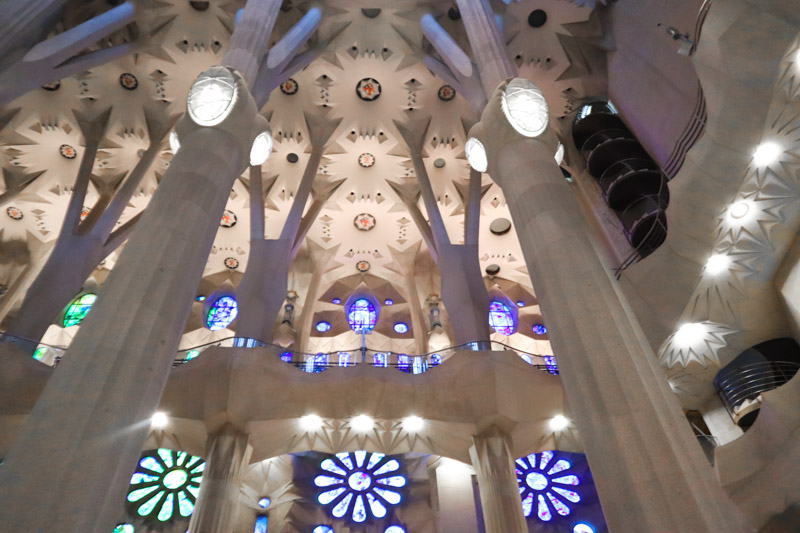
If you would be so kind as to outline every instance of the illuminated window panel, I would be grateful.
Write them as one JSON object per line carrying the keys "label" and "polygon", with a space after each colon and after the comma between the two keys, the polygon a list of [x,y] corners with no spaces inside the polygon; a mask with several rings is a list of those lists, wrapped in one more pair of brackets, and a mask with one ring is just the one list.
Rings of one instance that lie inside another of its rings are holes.
{"label": "illuminated window panel", "polygon": [[377,312],[374,305],[368,300],[364,298],[360,298],[353,302],[348,312],[348,322],[352,330],[359,333],[363,331],[371,331],[375,326],[377,319]]}
{"label": "illuminated window panel", "polygon": [[557,516],[565,517],[571,514],[575,504],[581,503],[581,496],[576,490],[582,481],[578,476],[570,472],[572,465],[569,460],[557,457],[558,452],[546,451],[538,454],[532,454],[515,460],[515,469],[524,514],[527,518],[535,514],[541,521],[548,522]]}
{"label": "illuminated window panel", "polygon": [[127,498],[128,506],[132,508],[136,514],[146,519],[157,522],[167,522],[177,518],[188,518],[192,514],[199,491],[205,464],[202,458],[189,455],[185,452],[162,448],[149,452],[141,458],[131,481]]}
{"label": "illuminated window panel", "polygon": [[68,327],[80,324],[87,315],[98,297],[94,294],[88,293],[82,295],[71,302],[67,308],[63,321],[63,326]]}
{"label": "illuminated window panel", "polygon": [[493,301],[490,303],[489,324],[494,330],[496,332],[502,335],[509,336],[513,334],[516,330],[516,325],[513,314],[507,305],[498,301]]}

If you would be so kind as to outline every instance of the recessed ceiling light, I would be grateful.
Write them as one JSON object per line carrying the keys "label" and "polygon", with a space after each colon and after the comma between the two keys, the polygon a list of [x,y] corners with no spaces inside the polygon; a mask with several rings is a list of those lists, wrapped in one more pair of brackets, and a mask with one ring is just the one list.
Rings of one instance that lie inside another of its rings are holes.
{"label": "recessed ceiling light", "polygon": [[308,431],[314,431],[319,430],[322,426],[322,419],[318,415],[314,414],[310,414],[301,417],[299,421],[300,426],[303,430]]}
{"label": "recessed ceiling light", "polygon": [[781,152],[781,149],[779,145],[773,142],[766,142],[759,145],[753,153],[753,162],[760,167],[767,166],[776,161]]}
{"label": "recessed ceiling light", "polygon": [[707,331],[706,326],[701,323],[686,323],[681,325],[674,335],[673,340],[676,345],[683,347],[689,347],[703,340]]}
{"label": "recessed ceiling light", "polygon": [[406,431],[411,432],[417,432],[421,430],[424,426],[424,420],[417,416],[411,415],[413,416],[406,417],[403,421],[403,427]]}
{"label": "recessed ceiling light", "polygon": [[351,426],[355,431],[360,432],[367,432],[373,429],[374,425],[374,421],[371,417],[362,414],[355,417],[351,420]]}
{"label": "recessed ceiling light", "polygon": [[741,219],[747,215],[750,209],[749,202],[745,201],[741,201],[732,205],[729,210],[729,213],[731,217],[738,220]]}
{"label": "recessed ceiling light", "polygon": [[156,429],[161,429],[167,426],[169,420],[167,415],[163,412],[155,412],[151,418],[151,426]]}
{"label": "recessed ceiling light", "polygon": [[706,272],[712,275],[715,275],[727,270],[730,264],[730,258],[726,255],[718,254],[714,254],[708,258],[705,268]]}
{"label": "recessed ceiling light", "polygon": [[569,419],[562,415],[557,415],[551,419],[550,418],[549,425],[551,430],[556,431],[561,431],[567,428],[570,424]]}

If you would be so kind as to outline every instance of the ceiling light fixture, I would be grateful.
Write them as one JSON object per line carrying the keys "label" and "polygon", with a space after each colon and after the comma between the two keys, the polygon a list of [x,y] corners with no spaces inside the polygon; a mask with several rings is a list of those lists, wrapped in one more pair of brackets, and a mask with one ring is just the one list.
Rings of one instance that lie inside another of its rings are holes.
{"label": "ceiling light fixture", "polygon": [[319,430],[322,426],[323,421],[318,415],[314,414],[310,414],[301,417],[299,421],[300,427],[305,431],[315,431]]}
{"label": "ceiling light fixture", "polygon": [[252,145],[250,153],[250,166],[257,166],[263,164],[270,156],[273,146],[273,141],[270,130],[266,130],[258,134],[255,138]]}
{"label": "ceiling light fixture", "polygon": [[187,110],[192,120],[197,124],[203,126],[214,126],[221,123],[231,112],[237,97],[236,78],[226,67],[213,67],[201,73],[191,87],[187,101]]}
{"label": "ceiling light fixture", "polygon": [[411,432],[417,432],[423,429],[425,423],[423,419],[417,416],[413,415],[412,416],[406,417],[403,421],[403,427],[406,431]]}
{"label": "ceiling light fixture", "polygon": [[564,158],[565,149],[563,144],[559,142],[555,153],[555,159],[556,163],[560,166],[563,162]]}
{"label": "ceiling light fixture", "polygon": [[719,254],[714,254],[709,257],[706,263],[705,268],[706,272],[712,275],[716,275],[728,269],[730,264],[730,259],[727,255]]}
{"label": "ceiling light fixture", "polygon": [[704,339],[707,332],[707,327],[701,323],[683,323],[676,332],[673,337],[673,342],[680,347],[691,347]]}
{"label": "ceiling light fixture", "polygon": [[162,429],[168,425],[169,419],[166,413],[158,411],[154,413],[151,418],[151,427],[155,429]]}
{"label": "ceiling light fixture", "polygon": [[741,201],[732,205],[729,209],[729,215],[734,219],[739,220],[745,217],[749,213],[750,207],[750,203],[747,201]]}
{"label": "ceiling light fixture", "polygon": [[570,424],[570,420],[564,416],[559,414],[550,419],[549,424],[550,429],[556,432],[561,431],[567,428]]}
{"label": "ceiling light fixture", "polygon": [[753,161],[757,167],[761,167],[768,166],[776,161],[781,152],[781,149],[779,145],[773,142],[764,142],[757,147],[753,154]]}
{"label": "ceiling light fixture", "polygon": [[532,81],[522,78],[514,78],[507,85],[502,95],[501,102],[501,108],[508,121],[517,133],[526,137],[537,137],[545,131],[549,122],[549,115],[547,103],[540,89]]}
{"label": "ceiling light fixture", "polygon": [[179,138],[176,131],[172,130],[169,135],[169,144],[170,148],[173,153],[173,155],[177,154],[177,153],[180,148],[180,143]]}
{"label": "ceiling light fixture", "polygon": [[468,162],[472,168],[479,172],[486,172],[488,168],[488,161],[486,151],[482,143],[477,139],[473,137],[470,137],[465,144],[465,151]]}
{"label": "ceiling light fixture", "polygon": [[360,432],[367,432],[373,429],[374,425],[374,422],[372,418],[366,415],[362,414],[355,417],[351,420],[351,426],[355,431]]}

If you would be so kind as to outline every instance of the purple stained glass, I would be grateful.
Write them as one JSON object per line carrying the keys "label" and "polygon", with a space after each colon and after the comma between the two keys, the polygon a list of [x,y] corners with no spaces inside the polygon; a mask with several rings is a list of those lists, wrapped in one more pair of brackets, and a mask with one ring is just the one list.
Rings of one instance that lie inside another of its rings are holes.
{"label": "purple stained glass", "polygon": [[498,333],[502,335],[509,336],[513,334],[516,330],[516,324],[511,309],[504,303],[497,301],[490,302],[489,325]]}
{"label": "purple stained glass", "polygon": [[544,335],[546,334],[548,330],[547,329],[544,325],[540,324],[535,324],[532,326],[532,330],[535,334],[540,335]]}
{"label": "purple stained glass", "polygon": [[398,369],[405,372],[409,372],[410,366],[410,359],[408,355],[402,354],[398,354],[397,359]]}
{"label": "purple stained glass", "polygon": [[546,451],[538,454],[532,454],[515,460],[515,471],[524,515],[528,517],[532,515],[535,507],[537,517],[541,520],[547,522],[553,519],[553,515],[567,516],[572,512],[571,505],[581,502],[581,496],[575,489],[580,483],[580,477],[568,472],[573,467],[569,460],[558,456],[559,452],[551,451]]}
{"label": "purple stained glass", "polygon": [[292,353],[287,351],[287,352],[282,353],[281,358],[282,361],[290,363],[292,362]]}

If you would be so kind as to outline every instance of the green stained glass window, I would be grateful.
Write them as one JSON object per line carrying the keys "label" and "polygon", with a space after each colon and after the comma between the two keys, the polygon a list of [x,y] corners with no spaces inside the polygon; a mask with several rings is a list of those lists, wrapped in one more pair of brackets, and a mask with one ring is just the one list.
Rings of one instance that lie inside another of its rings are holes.
{"label": "green stained glass window", "polygon": [[[176,518],[186,518],[192,514],[199,490],[205,465],[202,459],[182,451],[176,451],[162,448],[148,452],[140,459],[137,469],[132,478],[127,499],[128,505],[131,510],[144,518],[159,522],[166,522]],[[123,533],[130,533],[126,530],[119,530]]]}
{"label": "green stained glass window", "polygon": [[89,312],[98,297],[94,294],[88,293],[80,296],[71,302],[67,308],[63,321],[64,327],[67,327],[80,324]]}
{"label": "green stained glass window", "polygon": [[130,524],[126,523],[122,523],[124,524],[118,524],[115,528],[113,533],[134,533],[134,526]]}

